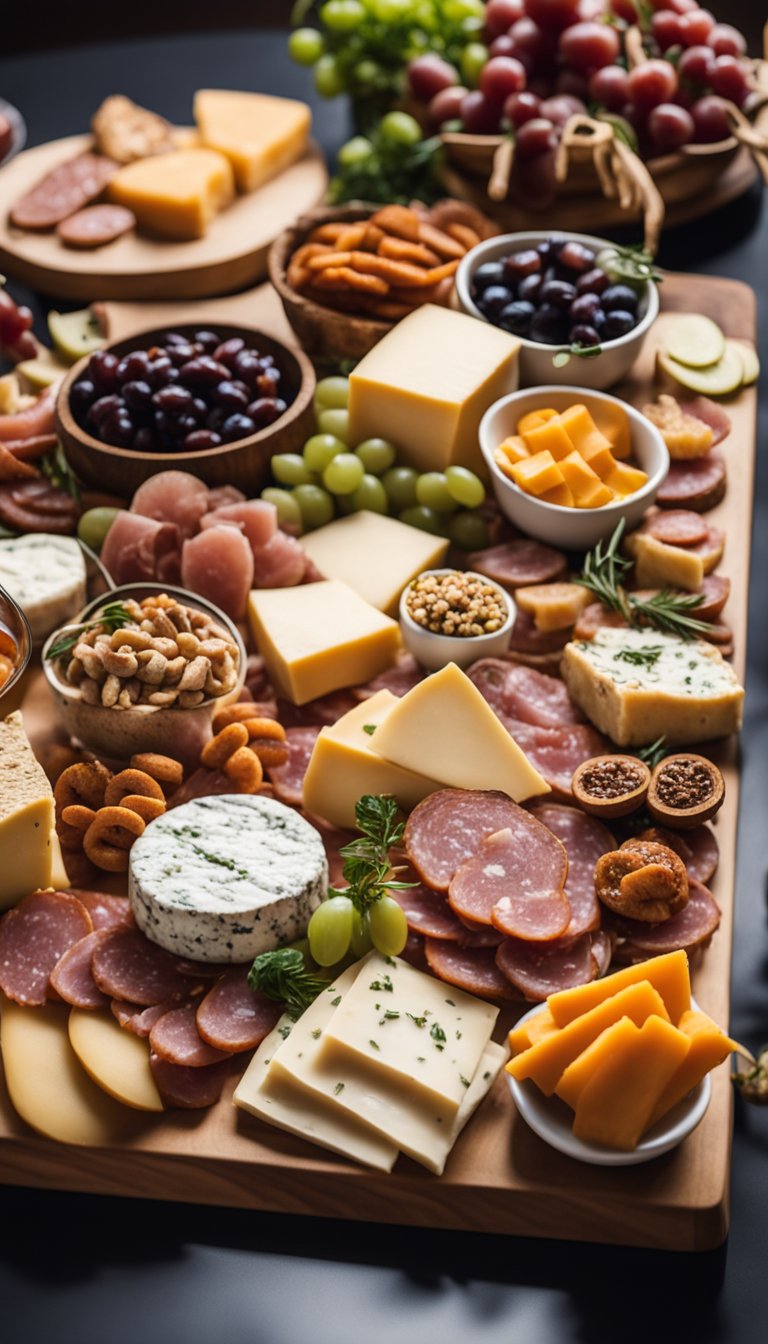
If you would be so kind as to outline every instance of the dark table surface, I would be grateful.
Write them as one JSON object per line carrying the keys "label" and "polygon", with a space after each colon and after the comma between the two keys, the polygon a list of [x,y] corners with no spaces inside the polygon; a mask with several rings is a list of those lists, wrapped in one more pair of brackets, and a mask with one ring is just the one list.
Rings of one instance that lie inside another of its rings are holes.
{"label": "dark table surface", "polygon": [[[359,1225],[210,1208],[49,1193],[12,1188],[0,1189],[0,1338],[7,1344],[212,1344],[382,1343],[557,1344],[679,1340],[692,1344],[765,1339],[768,1232],[768,1111],[737,1105],[733,1158],[731,1234],[722,1250],[700,1255],[670,1255],[594,1246]],[[101,98],[120,90],[180,123],[189,120],[192,93],[200,86],[247,88],[307,98],[309,79],[286,58],[284,34],[247,31],[136,40],[0,59],[0,93],[21,108],[28,122],[30,144],[82,131]],[[768,408],[763,394],[760,412],[743,778],[736,898],[732,1033],[754,1048],[768,1038],[768,937],[766,931],[766,801],[768,797],[768,621],[765,616],[768,563],[768,470],[762,445],[768,440]],[[760,348],[768,353],[768,316],[762,300],[768,286],[768,224],[757,187],[732,206],[666,237],[660,261],[671,268],[740,278],[754,286],[759,296]],[[335,148],[347,135],[346,113],[339,102],[316,107],[316,132],[327,151]],[[35,307],[40,319],[49,306],[40,298]],[[30,300],[20,287],[10,284],[12,294]]]}

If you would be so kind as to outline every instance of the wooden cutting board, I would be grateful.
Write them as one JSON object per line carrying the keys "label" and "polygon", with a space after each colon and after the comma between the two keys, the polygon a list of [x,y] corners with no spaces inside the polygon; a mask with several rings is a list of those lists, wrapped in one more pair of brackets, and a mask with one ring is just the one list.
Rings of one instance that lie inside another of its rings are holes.
{"label": "wooden cutting board", "polygon": [[99,249],[81,251],[63,246],[53,233],[36,233],[13,228],[7,214],[19,197],[54,167],[93,146],[90,135],[68,137],[24,151],[0,171],[0,270],[38,291],[59,298],[86,302],[106,298],[131,300],[194,299],[229,292],[257,282],[265,277],[267,252],[278,234],[323,199],[328,179],[323,155],[317,145],[311,145],[302,159],[256,191],[239,197],[214,219],[205,237],[180,244],[133,233]]}
{"label": "wooden cutting board", "polygon": [[[16,1115],[0,1081],[0,1182],[56,1189],[214,1204],[347,1219],[689,1251],[712,1249],[726,1238],[732,1116],[732,1091],[726,1063],[714,1072],[712,1104],[698,1129],[677,1150],[646,1165],[618,1169],[587,1167],[554,1151],[530,1131],[516,1112],[503,1074],[460,1138],[440,1179],[402,1157],[389,1177],[369,1172],[268,1127],[230,1106],[232,1085],[219,1104],[205,1112],[178,1112],[139,1121],[133,1138],[97,1148],[66,1148],[33,1134]],[[728,534],[723,568],[734,585],[725,615],[734,630],[736,670],[743,677],[745,667],[749,545],[755,439],[756,393],[749,388],[726,404],[734,428],[723,449],[730,470],[726,500],[707,516]],[[738,744],[734,739],[714,753],[728,781],[726,802],[715,823],[722,861],[711,886],[722,910],[722,924],[694,971],[694,992],[701,1006],[725,1027],[728,1019],[730,963],[736,898],[734,879],[738,792]],[[663,285],[663,308],[708,312],[734,337],[754,338],[755,297],[745,285],[727,280],[670,276]],[[54,733],[47,691],[39,674],[24,705],[25,722],[36,747],[42,751]],[[623,394],[640,406],[652,395],[654,340],[652,336]]]}

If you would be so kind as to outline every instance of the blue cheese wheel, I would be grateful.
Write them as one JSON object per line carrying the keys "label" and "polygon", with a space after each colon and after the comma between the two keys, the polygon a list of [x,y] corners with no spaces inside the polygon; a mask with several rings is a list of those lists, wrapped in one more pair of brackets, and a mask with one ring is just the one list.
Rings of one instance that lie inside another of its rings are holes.
{"label": "blue cheese wheel", "polygon": [[130,850],[129,896],[137,924],[149,939],[171,952],[197,961],[240,963],[303,936],[311,914],[328,892],[328,865],[320,833],[294,810],[270,798],[245,795],[221,795],[191,800],[151,822]]}

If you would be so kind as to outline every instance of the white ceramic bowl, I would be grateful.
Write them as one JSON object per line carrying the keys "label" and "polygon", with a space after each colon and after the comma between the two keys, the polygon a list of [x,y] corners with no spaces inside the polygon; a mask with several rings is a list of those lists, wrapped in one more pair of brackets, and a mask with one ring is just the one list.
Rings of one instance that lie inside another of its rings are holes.
{"label": "white ceramic bowl", "polygon": [[[530,1128],[552,1147],[577,1160],[595,1165],[612,1167],[634,1165],[647,1162],[668,1152],[681,1143],[699,1124],[709,1105],[712,1088],[709,1075],[649,1130],[634,1150],[626,1152],[580,1140],[572,1134],[573,1110],[557,1096],[546,1097],[531,1080],[521,1082],[508,1075],[509,1087],[518,1110]],[[519,1025],[542,1012],[547,1005],[539,1003],[520,1019]]]}
{"label": "white ceramic bowl", "polygon": [[[463,669],[481,658],[501,656],[507,650],[516,615],[516,605],[512,597],[500,586],[485,576],[471,571],[465,571],[468,576],[490,586],[495,590],[508,612],[503,626],[496,632],[478,636],[458,637],[439,634],[424,628],[413,619],[407,609],[407,596],[410,586],[406,586],[401,596],[399,609],[401,633],[406,647],[423,667],[430,671],[437,671],[451,662]],[[417,577],[432,575],[437,576],[456,573],[451,567],[425,571]]]}
{"label": "white ceramic bowl", "polygon": [[[553,365],[553,356],[568,347],[544,344],[521,337],[520,368],[520,382],[524,387],[538,383],[578,383],[584,388],[601,389],[611,387],[626,375],[639,354],[647,332],[658,314],[659,302],[657,286],[649,282],[639,304],[640,321],[633,330],[618,339],[603,342],[600,355],[592,357],[573,356],[561,369]],[[484,321],[489,321],[476,305],[472,297],[472,284],[474,273],[480,265],[535,246],[548,240],[556,232],[558,238],[581,243],[598,251],[613,245],[610,240],[588,235],[557,230],[541,230],[533,232],[507,234],[491,238],[472,248],[462,259],[455,275],[456,297],[463,311]]]}
{"label": "white ceramic bowl", "polygon": [[[566,550],[584,551],[611,535],[622,517],[628,529],[640,523],[645,512],[653,504],[657,491],[669,471],[669,454],[659,430],[633,407],[606,393],[573,386],[544,385],[510,394],[496,402],[484,415],[479,428],[480,447],[490,475],[495,496],[500,508],[507,518],[529,536]],[[518,421],[528,412],[543,408],[552,408],[559,412],[577,403],[592,409],[602,403],[620,406],[629,418],[633,461],[649,475],[646,484],[631,496],[591,510],[550,504],[522,491],[496,464],[494,452],[506,437],[515,434]]]}

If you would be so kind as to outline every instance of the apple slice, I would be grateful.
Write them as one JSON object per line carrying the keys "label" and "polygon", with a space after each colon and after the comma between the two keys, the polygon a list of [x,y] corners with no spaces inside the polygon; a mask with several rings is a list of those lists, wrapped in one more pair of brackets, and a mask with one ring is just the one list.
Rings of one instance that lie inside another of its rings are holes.
{"label": "apple slice", "polygon": [[758,356],[752,343],[741,339],[728,339],[725,347],[736,347],[744,365],[744,385],[748,386],[757,382],[760,372],[760,366]]}
{"label": "apple slice", "polygon": [[38,355],[34,359],[24,360],[15,366],[15,373],[22,377],[26,385],[34,391],[39,391],[59,380],[68,372],[69,364],[64,363],[54,352],[45,347],[40,347]]}
{"label": "apple slice", "polygon": [[97,320],[89,308],[66,313],[51,311],[48,316],[48,328],[58,354],[68,363],[73,363],[85,355],[90,354],[101,348],[105,341]]}
{"label": "apple slice", "polygon": [[709,318],[700,314],[681,314],[666,324],[663,338],[665,351],[674,359],[684,365],[695,369],[706,368],[716,364],[725,354],[725,336],[719,326]]}
{"label": "apple slice", "polygon": [[666,351],[660,350],[657,356],[659,367],[682,386],[697,393],[707,396],[724,396],[738,391],[744,383],[744,366],[740,352],[733,348],[726,348],[725,352],[718,362],[706,368],[694,369],[671,357]]}

